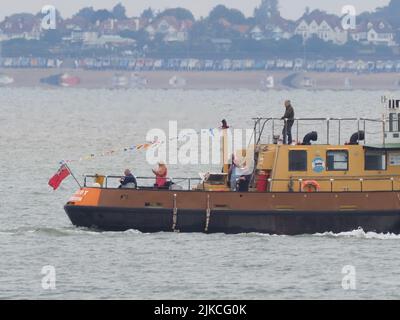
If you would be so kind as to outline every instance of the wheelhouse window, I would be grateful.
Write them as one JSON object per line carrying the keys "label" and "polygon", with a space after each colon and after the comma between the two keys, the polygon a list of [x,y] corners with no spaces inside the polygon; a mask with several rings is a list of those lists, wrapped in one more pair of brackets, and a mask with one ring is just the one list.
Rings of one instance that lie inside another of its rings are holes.
{"label": "wheelhouse window", "polygon": [[387,169],[386,164],[386,160],[387,156],[385,151],[366,151],[365,156],[365,170],[385,170]]}
{"label": "wheelhouse window", "polygon": [[307,151],[303,150],[290,150],[289,153],[289,171],[307,171]]}
{"label": "wheelhouse window", "polygon": [[349,167],[349,162],[348,151],[344,150],[332,150],[327,152],[327,171],[347,171]]}

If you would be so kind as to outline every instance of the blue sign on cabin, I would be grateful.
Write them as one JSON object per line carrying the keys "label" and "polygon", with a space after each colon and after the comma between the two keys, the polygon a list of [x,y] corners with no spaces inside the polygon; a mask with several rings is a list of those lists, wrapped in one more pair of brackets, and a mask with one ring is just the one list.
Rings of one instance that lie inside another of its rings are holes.
{"label": "blue sign on cabin", "polygon": [[319,173],[323,172],[325,169],[325,162],[322,158],[318,157],[312,161],[312,168],[314,172]]}

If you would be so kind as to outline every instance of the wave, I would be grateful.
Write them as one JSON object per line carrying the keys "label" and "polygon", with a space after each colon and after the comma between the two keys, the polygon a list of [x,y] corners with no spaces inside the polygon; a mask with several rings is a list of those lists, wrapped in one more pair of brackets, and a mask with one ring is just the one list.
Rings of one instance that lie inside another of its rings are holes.
{"label": "wave", "polygon": [[90,236],[109,235],[130,235],[141,234],[141,232],[136,230],[129,230],[122,232],[106,232],[94,229],[82,228],[69,227],[61,228],[55,228],[39,227],[35,228],[25,227],[21,227],[21,228],[5,230],[0,230],[0,235],[20,235],[35,234],[60,237],[63,236],[86,235]]}
{"label": "wave", "polygon": [[0,230],[0,234],[9,235],[16,235],[37,234],[41,234],[55,236],[66,236],[76,234],[89,234],[91,233],[96,234],[96,232],[92,230],[79,228],[57,228],[39,227],[35,228],[29,227],[20,227],[22,228],[4,230]]}
{"label": "wave", "polygon": [[391,233],[387,233],[365,232],[362,228],[351,231],[336,233],[332,232],[328,232],[311,234],[306,234],[293,236],[283,235],[270,234],[256,233],[244,233],[238,234],[238,236],[253,237],[278,238],[298,238],[315,237],[324,238],[322,237],[331,238],[348,238],[365,239],[388,240],[400,240],[400,235]]}
{"label": "wave", "polygon": [[391,233],[382,233],[370,232],[366,232],[361,228],[359,229],[347,232],[335,233],[331,232],[319,233],[313,235],[313,236],[320,237],[341,238],[349,238],[366,239],[387,240],[400,240],[400,235],[395,234]]}
{"label": "wave", "polygon": [[[58,237],[67,236],[118,236],[125,235],[129,236],[134,235],[145,235],[148,233],[143,233],[137,230],[130,229],[126,231],[120,232],[103,231],[94,229],[71,227],[57,228],[39,227],[35,228],[29,227],[21,227],[21,228],[5,230],[0,230],[0,235],[20,235],[35,234]],[[364,239],[387,240],[400,240],[400,235],[389,233],[366,232],[361,228],[356,230],[345,232],[336,233],[332,232],[316,233],[316,234],[292,236],[271,234],[255,233],[243,233],[236,235],[225,235],[221,233],[207,235],[210,236],[215,235],[229,237],[234,237],[238,236],[251,238],[252,237],[282,238],[286,237],[289,238],[304,237],[349,238]],[[160,234],[169,234],[173,235],[175,233],[169,233],[161,232]]]}

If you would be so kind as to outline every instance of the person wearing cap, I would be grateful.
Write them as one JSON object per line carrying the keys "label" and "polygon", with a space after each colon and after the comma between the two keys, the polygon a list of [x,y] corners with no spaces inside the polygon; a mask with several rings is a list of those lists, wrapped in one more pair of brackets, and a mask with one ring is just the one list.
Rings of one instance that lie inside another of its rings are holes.
{"label": "person wearing cap", "polygon": [[157,169],[153,169],[152,171],[155,175],[156,176],[156,180],[155,187],[160,188],[164,187],[167,183],[167,179],[168,171],[166,166],[165,163],[161,162],[158,163],[158,167]]}
{"label": "person wearing cap", "polygon": [[285,121],[285,123],[282,131],[283,139],[283,144],[286,144],[286,141],[290,146],[292,143],[292,132],[291,134],[292,127],[294,123],[294,119],[295,115],[294,110],[291,104],[291,101],[287,100],[286,100],[284,105],[286,109],[284,116],[281,119]]}

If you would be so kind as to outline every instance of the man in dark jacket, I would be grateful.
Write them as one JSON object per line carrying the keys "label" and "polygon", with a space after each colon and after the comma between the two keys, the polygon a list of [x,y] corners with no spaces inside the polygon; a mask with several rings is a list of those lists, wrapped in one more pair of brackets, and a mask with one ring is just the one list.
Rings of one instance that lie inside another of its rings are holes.
{"label": "man in dark jacket", "polygon": [[285,105],[286,111],[284,115],[281,119],[286,121],[285,122],[284,127],[282,132],[283,138],[283,144],[286,144],[286,140],[289,145],[292,144],[292,135],[291,130],[294,123],[294,119],[295,115],[294,110],[289,100],[287,100],[286,102],[285,100]]}
{"label": "man in dark jacket", "polygon": [[137,182],[135,177],[131,172],[129,169],[126,169],[124,173],[124,177],[122,177],[120,181],[121,185],[120,184],[119,188],[129,188],[136,189],[137,187]]}

